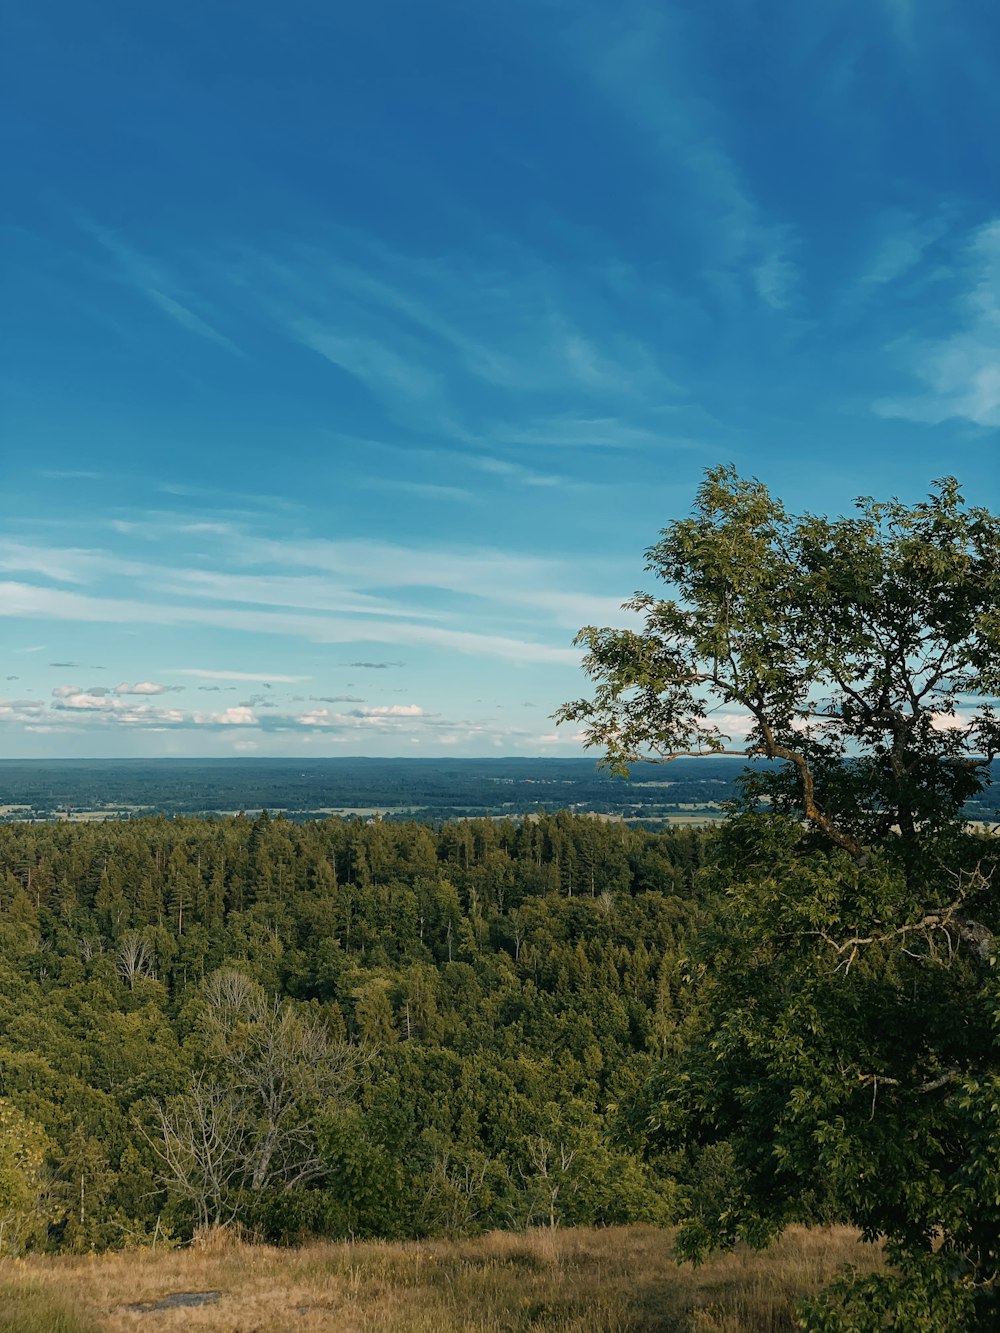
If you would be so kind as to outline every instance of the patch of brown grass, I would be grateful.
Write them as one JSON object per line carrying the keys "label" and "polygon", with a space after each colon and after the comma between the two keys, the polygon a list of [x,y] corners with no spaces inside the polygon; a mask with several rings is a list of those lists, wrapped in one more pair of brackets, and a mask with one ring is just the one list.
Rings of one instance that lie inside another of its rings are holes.
{"label": "patch of brown grass", "polygon": [[[66,1333],[335,1333],[492,1333],[545,1330],[555,1333],[654,1333],[791,1333],[796,1300],[817,1288],[846,1261],[866,1268],[879,1265],[878,1251],[860,1244],[849,1229],[792,1229],[765,1253],[742,1249],[693,1269],[670,1260],[670,1234],[649,1227],[496,1233],[471,1240],[397,1243],[312,1244],[292,1251],[231,1241],[228,1236],[206,1237],[198,1248],[0,1262],[0,1310],[19,1310],[12,1323],[0,1321],[0,1333],[46,1329],[41,1307],[72,1310],[75,1320]],[[176,1292],[221,1291],[216,1303],[143,1314],[125,1307]]]}

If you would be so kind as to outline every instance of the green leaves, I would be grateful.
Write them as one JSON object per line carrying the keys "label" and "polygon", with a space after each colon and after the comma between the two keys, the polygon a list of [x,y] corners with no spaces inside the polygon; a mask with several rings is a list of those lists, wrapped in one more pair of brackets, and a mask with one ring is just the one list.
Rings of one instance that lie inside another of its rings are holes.
{"label": "green leaves", "polygon": [[915,506],[861,499],[858,518],[792,517],[760,482],[741,479],[731,467],[708,471],[690,518],[673,521],[647,553],[647,568],[666,584],[672,596],[637,593],[624,608],[643,617],[643,630],[586,627],[577,639],[588,648],[583,667],[596,684],[594,697],[565,704],[556,719],[584,723],[586,740],[619,772],[638,759],[736,751],[780,762],[772,787],[758,779],[756,796],[777,796],[826,839],[861,859],[893,829],[912,844],[919,824],[937,831],[960,822],[962,804],[986,782],[985,766],[1000,749],[1000,726],[988,700],[1000,684],[1000,519],[965,503],[953,478],[937,483],[928,500]]}
{"label": "green leaves", "polygon": [[0,1099],[0,1255],[18,1255],[26,1244],[44,1234],[48,1223],[56,1219],[57,1211],[50,1196],[45,1168],[46,1156],[52,1145],[39,1125],[31,1121],[6,1099]]}

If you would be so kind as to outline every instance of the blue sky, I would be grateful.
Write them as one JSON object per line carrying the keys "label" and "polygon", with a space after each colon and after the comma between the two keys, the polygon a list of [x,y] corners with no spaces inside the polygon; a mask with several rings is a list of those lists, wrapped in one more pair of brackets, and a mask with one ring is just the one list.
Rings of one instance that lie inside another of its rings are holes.
{"label": "blue sky", "polygon": [[1000,79],[1000,8],[950,0],[738,0],[651,4],[508,0],[504,5],[378,0],[357,7],[316,1],[85,5],[36,0],[7,16],[3,128],[6,183],[0,589],[0,752],[13,756],[574,754],[572,729],[553,730],[552,709],[585,689],[572,636],[583,622],[614,623],[619,602],[645,583],[641,555],[667,521],[686,512],[705,467],[726,461],[763,479],[794,508],[843,512],[859,493],[917,499],[935,476],[954,472],[977,503],[1000,501]]}

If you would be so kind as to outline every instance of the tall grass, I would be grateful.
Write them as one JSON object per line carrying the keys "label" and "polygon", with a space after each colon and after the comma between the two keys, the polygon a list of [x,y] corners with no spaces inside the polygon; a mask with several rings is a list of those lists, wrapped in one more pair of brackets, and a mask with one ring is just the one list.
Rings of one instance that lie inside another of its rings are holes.
{"label": "tall grass", "polygon": [[[819,1287],[844,1262],[876,1267],[879,1254],[846,1229],[792,1229],[764,1254],[742,1249],[693,1269],[676,1265],[669,1257],[670,1235],[650,1227],[501,1233],[460,1242],[317,1244],[290,1251],[217,1239],[198,1248],[0,1263],[0,1333],[134,1333],[138,1330],[205,1333],[489,1333],[544,1330],[560,1333],[651,1333],[793,1333],[796,1301]],[[145,1313],[127,1307],[175,1292],[221,1291],[215,1304]]]}
{"label": "tall grass", "polygon": [[25,1282],[21,1285],[4,1281],[0,1293],[0,1333],[98,1333],[102,1326],[93,1318],[74,1309],[68,1300],[60,1296],[44,1283]]}

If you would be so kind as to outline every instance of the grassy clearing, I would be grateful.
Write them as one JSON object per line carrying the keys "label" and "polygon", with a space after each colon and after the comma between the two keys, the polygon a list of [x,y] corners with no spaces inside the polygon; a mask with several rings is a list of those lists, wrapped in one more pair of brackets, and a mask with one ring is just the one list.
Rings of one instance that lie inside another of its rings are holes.
{"label": "grassy clearing", "polygon": [[[669,1260],[669,1236],[650,1227],[494,1234],[462,1242],[319,1244],[291,1250],[222,1242],[184,1250],[0,1262],[0,1333],[180,1333],[385,1333],[441,1333],[552,1330],[558,1333],[654,1333],[791,1333],[795,1303],[848,1261],[867,1268],[878,1264],[878,1252],[860,1245],[849,1229],[792,1229],[766,1253],[738,1251],[691,1270]],[[126,1309],[176,1292],[220,1291],[216,1303],[151,1312]]]}

